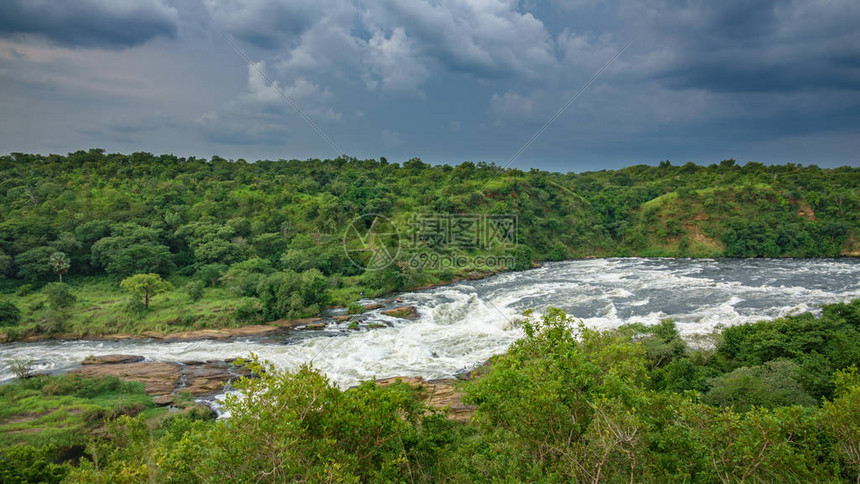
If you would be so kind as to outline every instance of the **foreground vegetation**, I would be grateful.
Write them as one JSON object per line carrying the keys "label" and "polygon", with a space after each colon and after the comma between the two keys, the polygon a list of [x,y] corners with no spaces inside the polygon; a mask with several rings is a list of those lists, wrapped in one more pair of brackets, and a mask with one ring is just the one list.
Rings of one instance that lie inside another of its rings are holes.
{"label": "foreground vegetation", "polygon": [[633,325],[605,332],[586,329],[555,308],[520,323],[525,336],[481,371],[481,375],[461,385],[467,401],[477,407],[471,423],[462,424],[446,419],[443,413],[423,405],[415,388],[402,383],[383,387],[370,382],[342,392],[311,366],[284,373],[254,359],[247,363],[260,377],[241,381],[246,397],[227,400],[230,419],[213,422],[193,415],[173,417],[154,430],[143,416],[123,416],[110,420],[106,433],[92,439],[78,464],[52,462],[49,450],[35,446],[6,447],[0,454],[0,476],[6,482],[241,482],[531,482],[856,482],[860,473],[860,299],[850,303],[825,306],[819,318],[808,314],[728,328],[710,346],[694,349],[681,340],[671,321],[650,327]]}
{"label": "foreground vegetation", "polygon": [[[74,336],[225,327],[312,315],[328,305],[346,305],[364,297],[498,271],[531,267],[532,261],[594,256],[767,257],[807,257],[860,255],[860,168],[820,169],[814,166],[747,164],[741,167],[731,160],[708,166],[639,165],[619,170],[569,174],[503,169],[488,163],[431,166],[415,159],[399,164],[385,160],[229,161],[216,157],[208,160],[142,153],[124,155],[92,150],[61,156],[14,154],[0,157],[0,340],[61,335]],[[368,270],[349,259],[344,247],[344,234],[359,215],[380,214],[401,233],[402,250],[385,270]],[[474,244],[421,230],[414,218],[423,214],[441,218],[443,225],[457,215],[517,217],[517,239],[494,244],[484,238]],[[156,274],[170,282],[148,303],[138,290],[120,288],[121,280],[140,274]]]}

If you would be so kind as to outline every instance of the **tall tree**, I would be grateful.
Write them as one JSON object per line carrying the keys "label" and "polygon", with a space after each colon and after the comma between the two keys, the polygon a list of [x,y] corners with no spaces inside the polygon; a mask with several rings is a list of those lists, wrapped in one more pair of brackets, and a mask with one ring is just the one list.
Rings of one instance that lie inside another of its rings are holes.
{"label": "tall tree", "polygon": [[70,262],[67,256],[64,252],[57,251],[53,253],[50,257],[49,262],[52,269],[58,276],[59,282],[63,282],[62,278],[63,274],[67,272],[70,268]]}
{"label": "tall tree", "polygon": [[163,280],[160,275],[152,273],[146,274],[137,274],[123,280],[119,285],[124,289],[143,300],[145,307],[149,307],[150,300],[155,295],[171,290],[173,286],[168,282]]}

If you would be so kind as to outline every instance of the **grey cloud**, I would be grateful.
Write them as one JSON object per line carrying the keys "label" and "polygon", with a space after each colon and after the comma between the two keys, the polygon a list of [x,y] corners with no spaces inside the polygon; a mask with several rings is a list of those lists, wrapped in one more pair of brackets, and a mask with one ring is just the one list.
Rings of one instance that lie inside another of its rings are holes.
{"label": "grey cloud", "polygon": [[450,70],[488,78],[522,75],[529,77],[543,77],[556,65],[553,42],[543,23],[531,14],[518,12],[516,2],[501,0],[481,2],[467,2],[448,0],[433,2],[422,0],[386,0],[380,4],[370,8],[365,16],[368,22],[378,27],[390,29],[403,28],[410,37],[417,40],[417,50]]}
{"label": "grey cloud", "polygon": [[4,0],[0,5],[0,35],[7,37],[26,34],[38,36],[61,45],[79,47],[125,48],[139,45],[159,36],[175,37],[179,26],[179,16],[176,9],[166,4],[164,0],[81,0],[77,1],[49,0]]}
{"label": "grey cloud", "polygon": [[301,35],[310,30],[322,19],[340,10],[351,10],[349,3],[341,0],[294,0],[289,2],[270,0],[202,0],[216,25],[241,39],[265,49],[274,49],[284,44],[296,41]]}
{"label": "grey cloud", "polygon": [[622,8],[622,12],[644,24],[651,37],[659,40],[659,46],[671,61],[656,71],[656,76],[675,88],[703,88],[715,91],[739,92],[744,91],[788,91],[819,88],[855,90],[860,86],[860,73],[857,68],[860,63],[860,32],[855,27],[860,24],[860,3],[851,0],[821,1],[783,1],[767,0],[752,2],[733,0],[717,2],[666,0],[654,0],[647,2],[628,2]]}

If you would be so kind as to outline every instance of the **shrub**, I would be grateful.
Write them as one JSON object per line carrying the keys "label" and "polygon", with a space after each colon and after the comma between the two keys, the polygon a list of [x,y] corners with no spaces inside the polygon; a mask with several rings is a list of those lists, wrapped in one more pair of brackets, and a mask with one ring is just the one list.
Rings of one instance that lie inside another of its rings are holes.
{"label": "shrub", "polygon": [[134,315],[139,315],[147,312],[149,309],[143,302],[143,301],[136,297],[130,297],[123,309],[123,311],[129,314]]}
{"label": "shrub", "polygon": [[253,322],[258,320],[262,312],[262,305],[259,299],[255,298],[242,298],[236,306],[235,316],[237,321],[242,322]]}
{"label": "shrub", "polygon": [[533,259],[532,249],[526,245],[520,244],[514,249],[512,254],[513,258],[513,264],[511,268],[512,270],[517,271],[529,269],[532,267]]}
{"label": "shrub", "polygon": [[798,380],[800,372],[799,366],[790,360],[781,359],[767,362],[762,366],[743,367],[711,380],[711,389],[701,397],[703,402],[715,406],[723,407],[730,406],[737,411],[747,411],[754,407],[774,408],[779,406],[802,405],[810,406],[815,405],[816,400],[806,392]]}
{"label": "shrub", "polygon": [[204,265],[198,268],[194,275],[195,278],[213,287],[215,287],[220,279],[228,269],[228,266],[224,264],[213,263]]}
{"label": "shrub", "polygon": [[46,294],[49,305],[54,309],[61,309],[70,307],[74,305],[76,301],[76,296],[72,294],[67,285],[61,282],[47,284],[42,291]]}
{"label": "shrub", "polygon": [[205,285],[203,281],[198,280],[194,280],[189,282],[185,286],[185,291],[189,298],[193,301],[199,301],[203,297],[204,289]]}
{"label": "shrub", "polygon": [[30,378],[33,373],[33,360],[22,356],[14,356],[6,361],[7,367],[15,374],[17,378],[22,380]]}
{"label": "shrub", "polygon": [[37,448],[29,445],[18,445],[7,448],[0,452],[0,478],[3,482],[12,483],[38,482],[43,483],[61,483],[71,467],[69,463],[55,464],[57,452],[55,447],[47,446]]}
{"label": "shrub", "polygon": [[355,301],[354,302],[350,302],[347,306],[347,310],[348,314],[359,314],[365,311],[365,306]]}
{"label": "shrub", "polygon": [[35,289],[33,285],[31,284],[24,284],[20,286],[19,286],[15,293],[16,295],[21,297],[26,296],[32,293]]}
{"label": "shrub", "polygon": [[20,310],[12,302],[6,301],[0,301],[0,326],[14,326],[20,321],[21,317]]}

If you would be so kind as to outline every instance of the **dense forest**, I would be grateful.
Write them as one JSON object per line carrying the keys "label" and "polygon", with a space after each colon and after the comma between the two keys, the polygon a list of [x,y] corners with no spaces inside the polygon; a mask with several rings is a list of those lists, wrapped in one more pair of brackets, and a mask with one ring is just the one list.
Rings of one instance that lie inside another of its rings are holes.
{"label": "dense forest", "polygon": [[[89,380],[68,376],[38,376],[0,387],[0,418],[66,401],[55,413],[76,425],[43,435],[36,445],[32,432],[6,433],[0,453],[0,480],[10,483],[25,482],[411,482],[858,482],[860,472],[860,299],[850,303],[825,306],[820,317],[805,314],[728,328],[705,345],[684,343],[671,320],[655,326],[629,325],[613,331],[598,331],[582,327],[557,308],[519,322],[523,337],[460,384],[466,402],[474,406],[474,415],[466,423],[448,419],[444,411],[422,403],[422,389],[399,382],[384,387],[372,381],[342,392],[311,365],[283,373],[254,358],[241,362],[257,376],[238,383],[246,398],[228,397],[229,419],[216,420],[194,407],[154,419],[146,413],[154,404],[141,402],[142,389],[112,380]],[[91,402],[74,413],[68,401]]]}
{"label": "dense forest", "polygon": [[[528,268],[536,261],[598,256],[756,257],[831,257],[860,254],[860,169],[750,163],[740,166],[731,159],[709,166],[660,164],[656,166],[639,165],[619,170],[568,174],[507,169],[481,162],[431,166],[416,158],[401,164],[359,159],[257,161],[184,158],[146,153],[112,154],[92,150],[48,156],[15,153],[0,158],[0,340],[31,338],[227,327],[312,315],[328,305],[347,305],[365,297],[506,270]],[[351,258],[345,236],[358,219],[367,228],[382,218],[361,218],[369,214],[381,215],[399,232],[400,249],[384,267],[366,268]],[[469,217],[514,219],[515,235],[505,243],[452,243],[416,228],[415,217],[451,223]]]}

